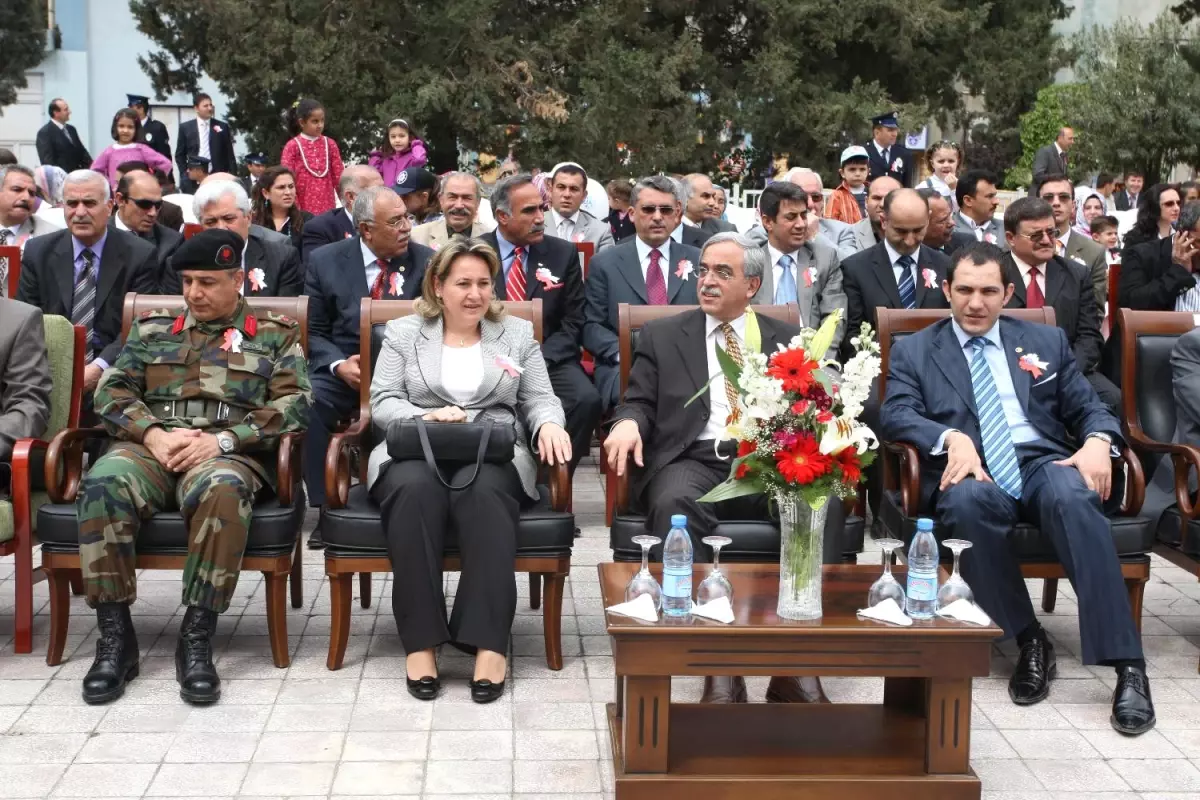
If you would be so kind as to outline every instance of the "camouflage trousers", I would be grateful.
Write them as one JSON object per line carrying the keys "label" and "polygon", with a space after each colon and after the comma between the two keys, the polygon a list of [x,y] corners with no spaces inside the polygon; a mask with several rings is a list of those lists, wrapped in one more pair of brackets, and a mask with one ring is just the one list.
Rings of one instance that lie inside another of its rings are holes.
{"label": "camouflage trousers", "polygon": [[188,554],[183,574],[182,603],[222,613],[228,609],[239,576],[256,494],[263,488],[263,481],[246,463],[220,456],[205,462],[182,474],[168,472],[143,445],[121,442],[100,458],[82,479],[76,502],[79,525],[80,558],[88,606],[111,602],[132,603],[136,598],[135,551],[140,523],[161,511],[180,510],[188,527]]}

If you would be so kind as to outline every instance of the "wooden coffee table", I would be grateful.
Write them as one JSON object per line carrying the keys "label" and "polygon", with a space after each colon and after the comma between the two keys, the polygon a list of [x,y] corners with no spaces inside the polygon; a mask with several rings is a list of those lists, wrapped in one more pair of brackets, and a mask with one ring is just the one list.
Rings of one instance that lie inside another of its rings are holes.
{"label": "wooden coffee table", "polygon": [[[616,677],[616,702],[607,705],[618,800],[814,800],[821,797],[842,800],[979,800],[982,785],[969,766],[971,679],[989,674],[991,643],[1002,631],[938,618],[903,628],[856,618],[856,610],[865,606],[868,589],[881,572],[880,566],[824,566],[823,619],[797,622],[775,616],[779,569],[772,565],[729,564],[722,567],[734,586],[734,623],[727,625],[699,618],[650,624],[616,614],[606,614],[607,631],[612,638]],[[767,704],[754,697],[749,704],[671,704],[671,676],[881,676],[885,678],[884,704]],[[628,563],[599,564],[604,607],[624,601],[624,588],[640,566]],[[696,587],[711,567],[698,564],[692,584]],[[898,579],[904,581],[904,568],[894,569]],[[661,565],[651,568],[661,578]]]}

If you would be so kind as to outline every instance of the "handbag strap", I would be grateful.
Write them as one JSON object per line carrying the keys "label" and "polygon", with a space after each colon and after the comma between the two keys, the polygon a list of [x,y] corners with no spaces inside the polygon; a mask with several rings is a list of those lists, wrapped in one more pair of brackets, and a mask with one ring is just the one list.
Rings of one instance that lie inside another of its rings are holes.
{"label": "handbag strap", "polygon": [[489,441],[493,424],[493,419],[484,419],[484,429],[480,441],[473,472],[462,485],[456,486],[446,480],[438,466],[433,454],[424,419],[420,417],[416,417],[417,430],[426,462],[443,486],[451,490],[461,490],[470,486],[475,480],[483,462]]}

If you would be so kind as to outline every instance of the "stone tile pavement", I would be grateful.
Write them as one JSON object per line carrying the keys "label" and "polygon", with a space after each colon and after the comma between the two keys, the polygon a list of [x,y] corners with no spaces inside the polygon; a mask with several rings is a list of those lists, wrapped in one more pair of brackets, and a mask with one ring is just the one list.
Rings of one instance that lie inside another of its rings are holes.
{"label": "stone tile pavement", "polygon": [[[528,581],[517,580],[522,599],[513,631],[510,682],[506,696],[490,707],[471,704],[466,688],[472,661],[449,650],[442,655],[443,696],[433,703],[418,703],[403,690],[404,660],[390,612],[390,576],[375,575],[371,608],[356,608],[345,667],[336,673],[325,669],[330,602],[320,554],[305,552],[305,608],[288,612],[292,666],[276,670],[269,659],[262,576],[244,574],[233,609],[221,618],[217,651],[225,692],[215,708],[190,708],[179,700],[171,658],[180,619],[178,574],[145,571],[134,615],[143,654],[143,670],[121,701],[94,708],[81,703],[79,682],[93,655],[94,618],[80,599],[74,597],[66,661],[54,669],[44,664],[49,609],[44,582],[36,587],[35,653],[18,657],[11,650],[11,560],[0,566],[0,798],[266,797],[521,798],[599,799],[612,797],[613,781],[603,704],[612,700],[613,666],[599,601],[594,565],[609,558],[600,479],[594,462],[585,460],[575,481],[576,510],[584,535],[576,544],[563,617],[564,670],[552,673],[544,664],[540,612],[528,609]],[[1158,714],[1158,729],[1131,741],[1108,727],[1112,671],[1079,664],[1075,598],[1063,581],[1055,614],[1041,616],[1058,647],[1059,675],[1047,703],[1021,710],[1010,703],[1005,691],[1015,652],[1010,646],[996,647],[991,678],[976,682],[972,760],[988,800],[1200,798],[1200,581],[1156,556],[1145,604],[1144,637]],[[882,680],[828,679],[825,687],[835,702],[881,702]],[[683,679],[674,684],[677,698],[699,700],[701,679]],[[751,698],[762,698],[766,679],[750,680]],[[860,562],[879,563],[878,550],[869,545]]]}

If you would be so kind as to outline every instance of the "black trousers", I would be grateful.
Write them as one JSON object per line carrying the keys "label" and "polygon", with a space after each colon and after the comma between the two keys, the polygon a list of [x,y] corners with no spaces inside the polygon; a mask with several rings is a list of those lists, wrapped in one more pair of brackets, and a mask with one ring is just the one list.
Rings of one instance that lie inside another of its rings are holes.
{"label": "black trousers", "polygon": [[554,392],[563,405],[566,419],[566,429],[572,443],[572,459],[569,466],[572,477],[580,459],[589,452],[592,439],[602,414],[602,403],[598,392],[577,361],[548,366],[549,376]]}
{"label": "black trousers", "polygon": [[[764,495],[745,496],[716,503],[699,502],[699,498],[729,476],[730,460],[723,460],[715,453],[713,440],[697,440],[677,458],[652,477],[642,495],[642,506],[646,511],[646,533],[665,539],[671,528],[670,516],[683,513],[688,519],[688,530],[693,546],[693,560],[697,563],[711,563],[711,549],[701,541],[705,536],[711,536],[719,521],[756,520],[769,520],[768,498]],[[845,514],[841,501],[835,499],[829,503],[824,539],[823,564],[841,564]],[[724,442],[720,456],[732,457],[737,449],[733,442]],[[661,543],[653,551],[656,558],[661,556]]]}
{"label": "black trousers", "polygon": [[[467,650],[482,649],[506,653],[517,601],[514,567],[519,510],[534,503],[523,490],[514,465],[483,464],[475,481],[466,489],[452,491],[444,487],[422,459],[390,463],[371,489],[371,497],[381,506],[382,522],[394,574],[392,605],[398,631],[406,652],[412,653],[450,642]],[[455,531],[462,568],[452,614],[447,621],[443,583],[442,558],[449,529]],[[461,484],[474,468],[474,464],[462,466],[443,465],[442,472],[452,484]]]}
{"label": "black trousers", "polygon": [[[968,539],[974,545],[961,556],[962,576],[972,588],[976,601],[1004,631],[1006,637],[1015,636],[1037,618],[1008,539],[1019,520],[1036,525],[1051,542],[1077,595],[1083,664],[1101,664],[1116,660],[1142,658],[1141,640],[1132,617],[1128,596],[1111,536],[1109,520],[1104,516],[1098,494],[1087,489],[1077,469],[1051,463],[1070,456],[1041,441],[1015,447],[1022,479],[1021,500],[1014,499],[995,484],[969,478],[935,496],[936,514],[948,537]],[[1124,483],[1114,479],[1113,494],[1119,497]]]}
{"label": "black trousers", "polygon": [[1099,370],[1095,370],[1085,376],[1100,398],[1119,419],[1122,415],[1121,404],[1121,389]]}
{"label": "black trousers", "polygon": [[309,503],[313,507],[324,506],[325,500],[324,464],[331,432],[338,423],[348,418],[359,403],[359,393],[327,369],[310,370],[312,394],[308,428],[305,434],[304,449],[304,475]]}

